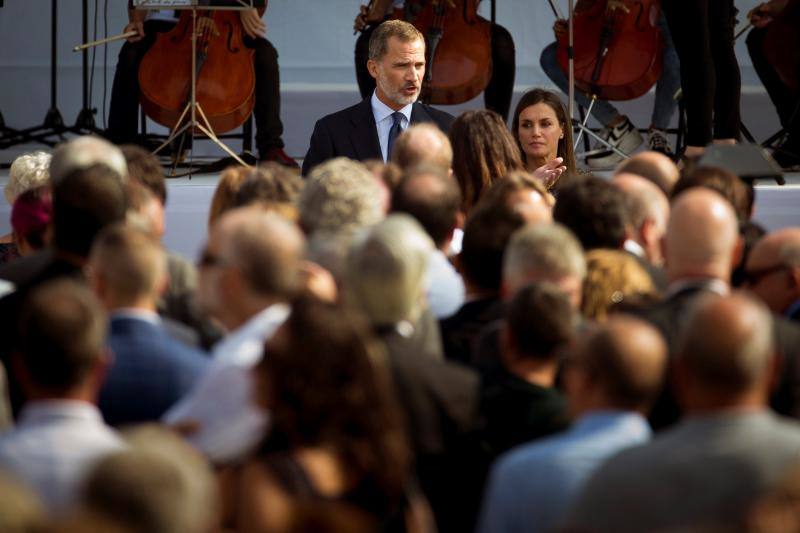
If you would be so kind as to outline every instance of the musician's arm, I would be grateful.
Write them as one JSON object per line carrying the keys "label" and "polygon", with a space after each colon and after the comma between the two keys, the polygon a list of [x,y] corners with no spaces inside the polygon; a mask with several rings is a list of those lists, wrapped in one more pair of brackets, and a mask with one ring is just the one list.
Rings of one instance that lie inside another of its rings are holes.
{"label": "musician's arm", "polygon": [[136,9],[133,4],[133,0],[128,0],[128,13],[129,23],[124,27],[123,34],[134,30],[138,32],[138,35],[127,39],[130,42],[135,42],[141,40],[144,36],[144,21],[146,17],[146,10],[140,9]]}

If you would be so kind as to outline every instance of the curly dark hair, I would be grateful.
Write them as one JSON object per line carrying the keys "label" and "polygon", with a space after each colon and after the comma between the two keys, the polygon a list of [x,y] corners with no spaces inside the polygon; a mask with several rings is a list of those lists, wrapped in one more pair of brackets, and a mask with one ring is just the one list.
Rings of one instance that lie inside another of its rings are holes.
{"label": "curly dark hair", "polygon": [[399,501],[407,484],[410,457],[399,410],[394,397],[384,352],[371,335],[363,318],[339,305],[329,304],[304,296],[293,303],[291,315],[265,347],[265,356],[257,368],[260,400],[271,413],[271,429],[262,446],[262,454],[293,451],[303,447],[323,447],[336,453],[347,470],[348,481],[352,488],[368,480],[391,500]]}
{"label": "curly dark hair", "polygon": [[494,182],[514,170],[525,170],[516,141],[508,130],[504,121],[497,113],[489,110],[476,110],[463,113],[452,123],[449,134],[453,150],[453,170],[462,191],[462,209],[466,214],[476,204],[484,191]]}

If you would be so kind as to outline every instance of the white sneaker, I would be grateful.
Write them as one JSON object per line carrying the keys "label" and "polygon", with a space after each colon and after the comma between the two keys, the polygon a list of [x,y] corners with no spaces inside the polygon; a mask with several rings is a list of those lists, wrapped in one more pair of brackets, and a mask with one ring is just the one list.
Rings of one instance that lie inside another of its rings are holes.
{"label": "white sneaker", "polygon": [[[618,149],[627,155],[633,153],[643,142],[643,137],[626,116],[625,120],[614,128],[608,128],[602,131],[600,136],[610,145]],[[586,157],[586,164],[593,169],[609,168],[614,166],[624,158],[612,150],[606,149]],[[600,142],[598,146],[602,149],[605,146]]]}
{"label": "white sneaker", "polygon": [[667,138],[665,130],[651,128],[648,133],[648,150],[659,152],[673,159],[674,154]]}

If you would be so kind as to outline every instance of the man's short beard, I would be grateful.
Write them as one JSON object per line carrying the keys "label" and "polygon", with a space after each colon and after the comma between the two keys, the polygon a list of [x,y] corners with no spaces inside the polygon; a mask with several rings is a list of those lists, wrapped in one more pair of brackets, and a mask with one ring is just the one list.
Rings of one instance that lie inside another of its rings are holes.
{"label": "man's short beard", "polygon": [[405,96],[402,92],[402,88],[397,91],[391,91],[385,84],[381,76],[379,76],[376,80],[377,85],[388,99],[395,104],[405,106],[416,102],[419,96],[419,90],[414,96]]}

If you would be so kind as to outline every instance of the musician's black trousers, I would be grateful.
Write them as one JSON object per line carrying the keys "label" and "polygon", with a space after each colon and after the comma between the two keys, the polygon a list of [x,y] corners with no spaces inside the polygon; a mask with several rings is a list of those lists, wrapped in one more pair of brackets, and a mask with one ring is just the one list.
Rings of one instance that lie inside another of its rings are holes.
{"label": "musician's black trousers", "polygon": [[[491,32],[493,72],[484,93],[485,108],[498,112],[506,121],[509,113],[513,92],[515,73],[515,49],[513,40],[510,33],[503,27],[493,23]],[[356,76],[362,99],[372,95],[376,85],[375,79],[369,74],[367,67],[369,39],[376,26],[372,26],[364,30],[357,40],[355,50],[355,64]]]}
{"label": "musician's black trousers", "polygon": [[741,84],[740,73],[734,50],[735,9],[733,0],[670,0],[662,4],[680,61],[682,86],[687,118],[687,144],[693,146],[705,146],[715,139],[739,138],[740,128],[740,98]]}
{"label": "musician's black trousers", "polygon": [[[109,113],[107,133],[111,141],[118,144],[138,142],[139,91],[138,74],[139,67],[145,54],[153,45],[159,32],[168,31],[174,27],[174,23],[168,21],[153,20],[145,22],[145,38],[135,43],[125,43],[120,51],[113,84]],[[255,105],[253,114],[256,122],[256,146],[262,156],[272,148],[280,148],[284,146],[282,140],[283,127],[280,117],[280,104],[278,54],[274,47],[265,39],[250,39],[245,36],[245,44],[255,50],[254,58],[255,76]]]}
{"label": "musician's black trousers", "polygon": [[782,81],[778,73],[766,58],[763,49],[763,41],[766,34],[766,28],[759,29],[755,28],[749,32],[746,41],[748,49],[754,68],[765,87],[779,115],[781,125],[789,131],[793,148],[800,148],[800,92],[791,89]]}

